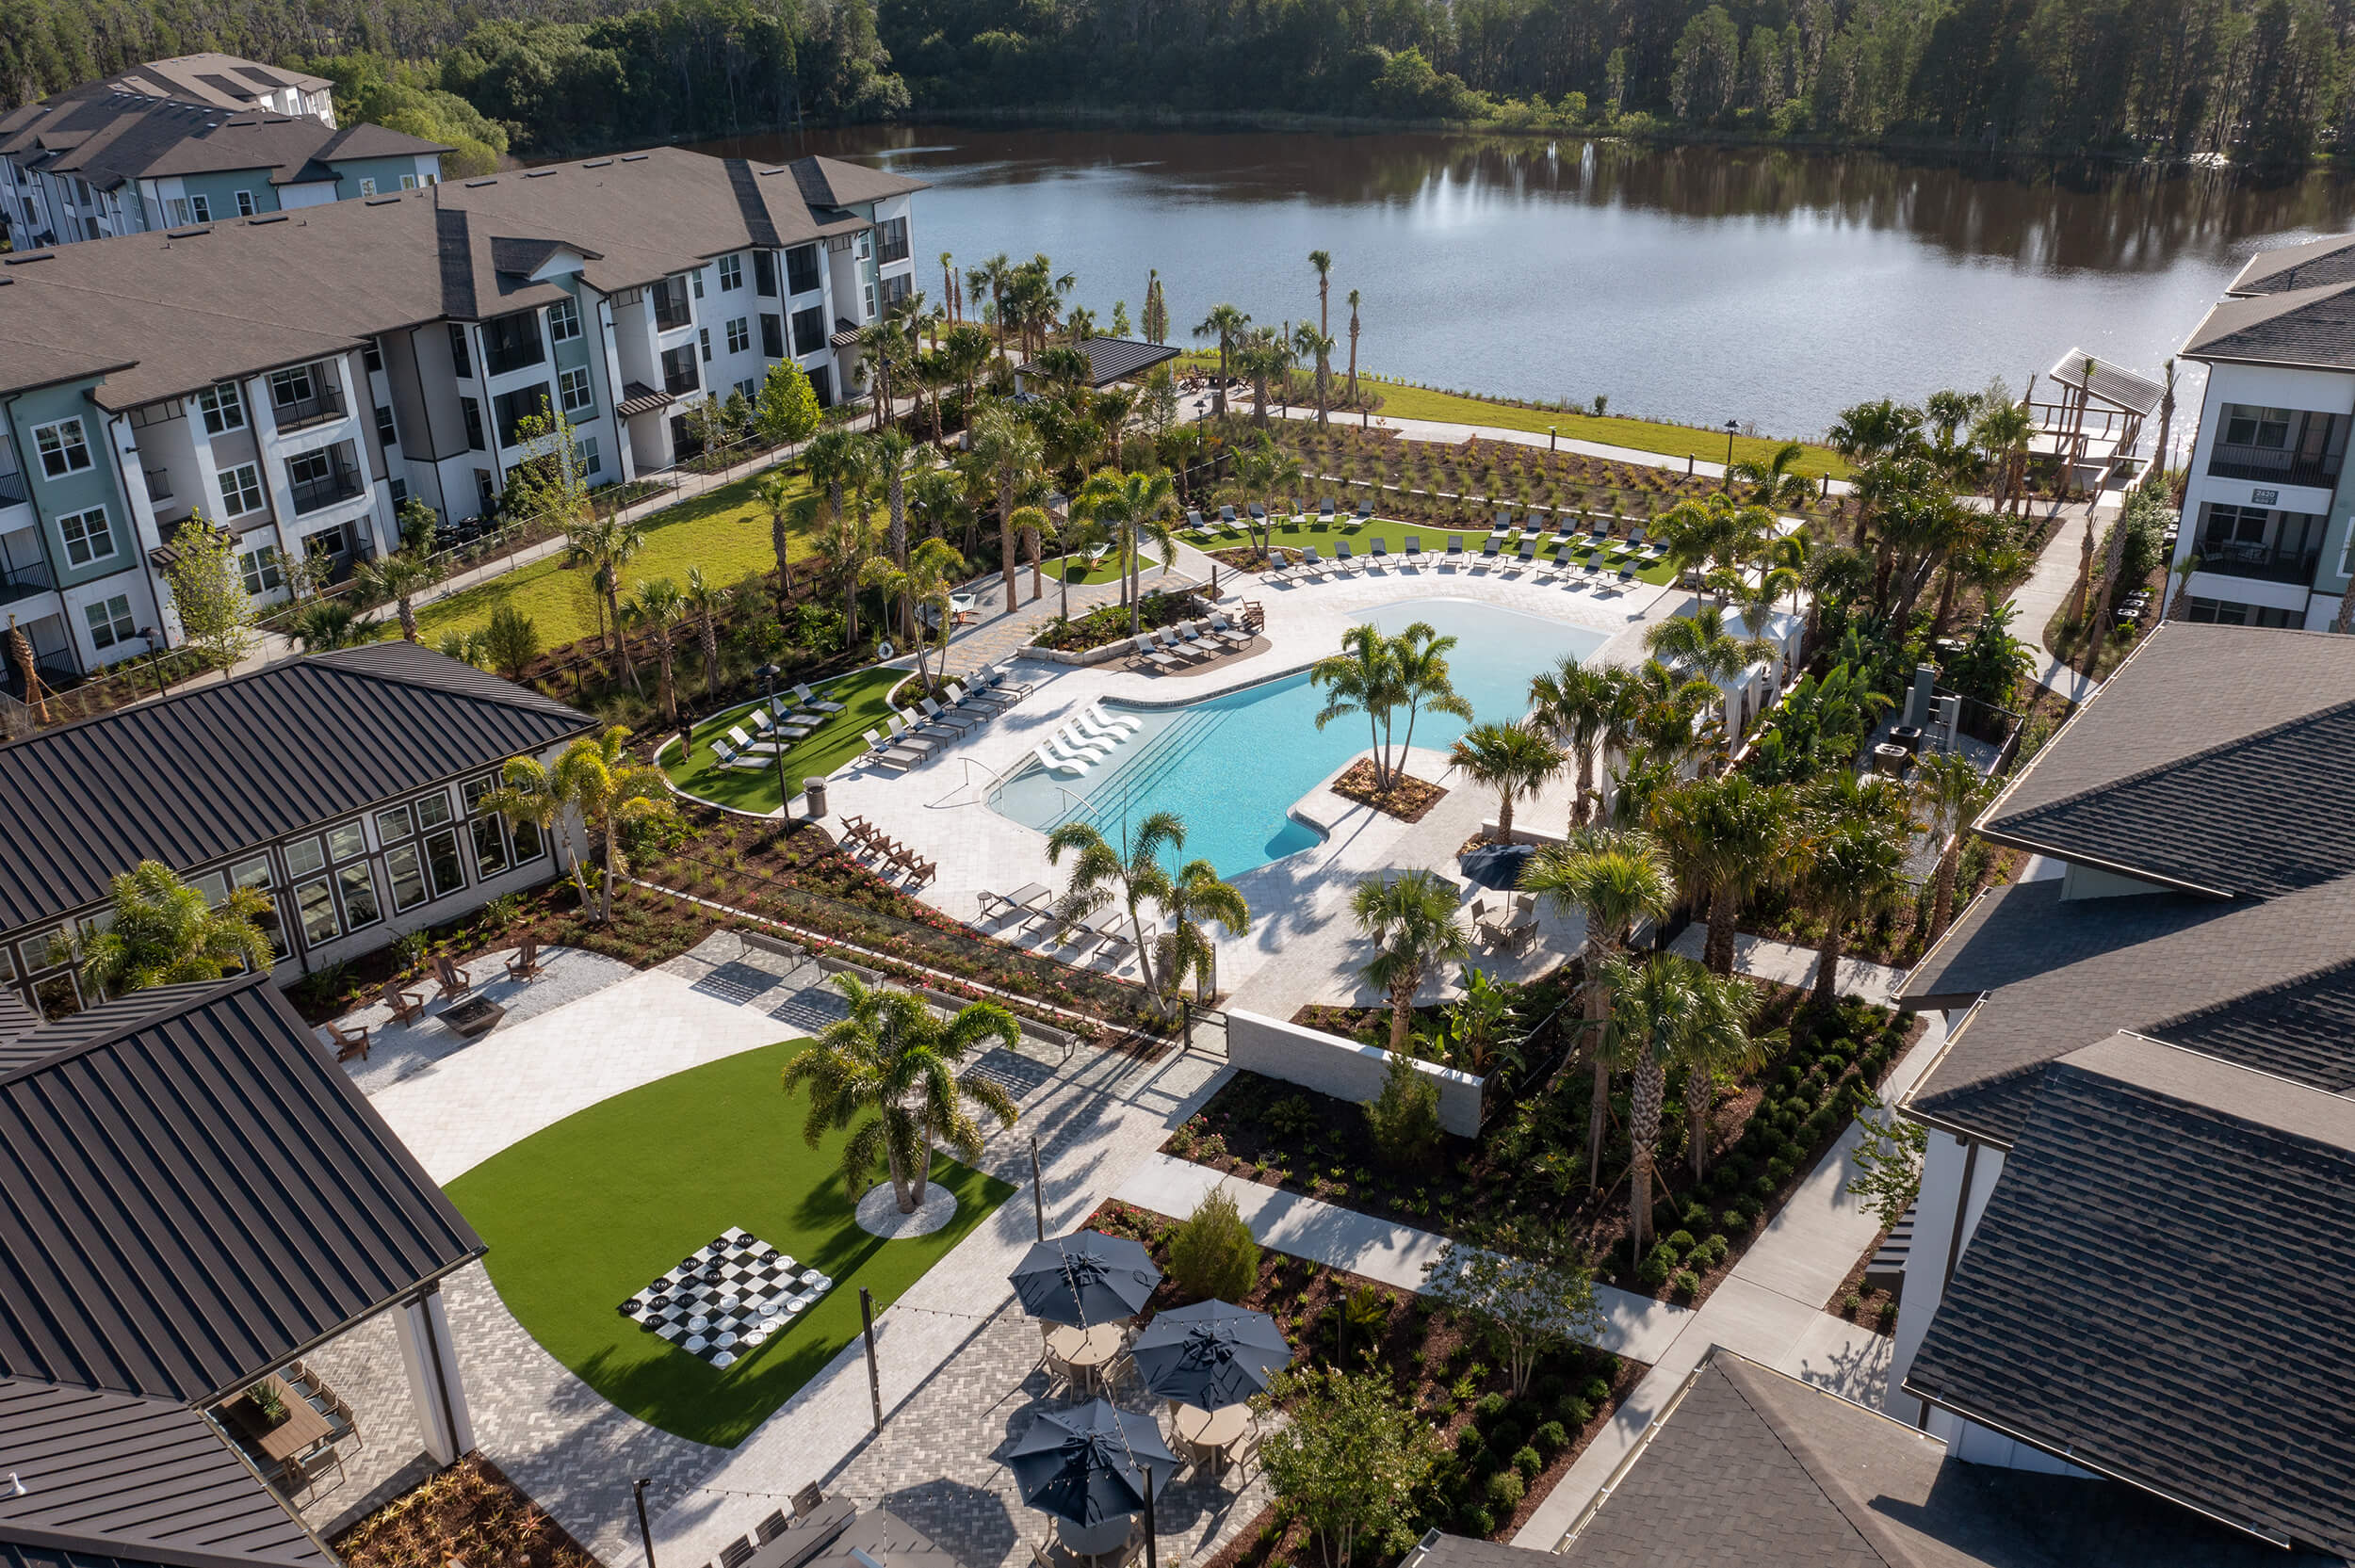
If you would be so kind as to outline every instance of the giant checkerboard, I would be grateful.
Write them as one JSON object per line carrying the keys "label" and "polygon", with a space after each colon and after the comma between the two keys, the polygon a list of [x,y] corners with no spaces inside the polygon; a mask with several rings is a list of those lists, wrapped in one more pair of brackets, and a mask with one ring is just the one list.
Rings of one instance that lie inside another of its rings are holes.
{"label": "giant checkerboard", "polygon": [[819,1270],[799,1266],[794,1259],[742,1230],[733,1227],[619,1305],[618,1311],[684,1350],[723,1369],[788,1327],[830,1289],[833,1282]]}

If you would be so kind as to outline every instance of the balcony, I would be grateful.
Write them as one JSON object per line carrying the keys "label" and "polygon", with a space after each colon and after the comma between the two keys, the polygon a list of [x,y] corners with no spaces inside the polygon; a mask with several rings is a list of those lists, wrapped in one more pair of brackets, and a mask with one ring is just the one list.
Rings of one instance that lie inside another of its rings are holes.
{"label": "balcony", "polygon": [[2198,549],[2201,572],[2268,582],[2312,584],[2321,558],[2319,549],[2282,550],[2259,542],[2210,540],[2201,542]]}
{"label": "balcony", "polygon": [[667,279],[648,290],[657,330],[665,331],[688,326],[692,322],[691,306],[685,287],[676,279]]}
{"label": "balcony", "polygon": [[2213,448],[2208,472],[2210,477],[2334,490],[2343,462],[2343,456],[2325,455],[2309,460],[2299,453],[2284,448],[2218,443]]}
{"label": "balcony", "polygon": [[274,404],[273,416],[276,429],[282,434],[291,433],[328,423],[346,416],[347,404],[340,391],[330,385],[318,384],[310,396]]}
{"label": "balcony", "polygon": [[29,493],[24,477],[21,471],[13,470],[0,471],[0,507],[25,504],[29,499]]}
{"label": "balcony", "polygon": [[18,567],[12,567],[0,562],[0,605],[9,605],[49,590],[55,586],[46,565],[39,560]]}
{"label": "balcony", "polygon": [[877,261],[879,266],[886,266],[906,260],[911,251],[906,222],[902,221],[883,224],[877,246]]}
{"label": "balcony", "polygon": [[667,351],[662,356],[662,363],[665,391],[674,396],[681,396],[695,392],[700,386],[696,350],[690,347]]}
{"label": "balcony", "polygon": [[338,463],[326,473],[290,480],[290,493],[293,509],[298,515],[306,515],[359,495],[365,488],[365,477],[357,467]]}

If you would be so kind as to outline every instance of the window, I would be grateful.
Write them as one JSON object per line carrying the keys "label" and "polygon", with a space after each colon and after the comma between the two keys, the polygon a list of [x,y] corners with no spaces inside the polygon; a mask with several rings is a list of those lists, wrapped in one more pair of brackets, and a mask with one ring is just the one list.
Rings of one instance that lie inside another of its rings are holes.
{"label": "window", "polygon": [[404,844],[388,850],[384,857],[394,908],[397,912],[405,911],[425,901],[428,897],[423,862],[417,845]]}
{"label": "window", "polygon": [[902,273],[883,279],[881,283],[882,301],[886,309],[896,305],[908,297],[913,291],[913,274]]}
{"label": "window", "polygon": [[406,480],[399,477],[393,477],[388,480],[388,489],[391,505],[397,513],[409,500],[409,488]]}
{"label": "window", "polygon": [[272,372],[269,380],[273,407],[284,408],[315,399],[317,396],[317,383],[310,365]]}
{"label": "window", "polygon": [[2229,543],[2263,543],[2270,512],[2266,509],[2209,503],[2203,509],[2201,538],[2203,544],[2211,548]]}
{"label": "window", "polygon": [[486,515],[495,505],[496,493],[492,472],[488,469],[477,468],[475,473],[480,508]]}
{"label": "window", "polygon": [[2293,410],[2228,404],[2224,406],[2226,442],[2231,445],[2280,449],[2287,447]]}
{"label": "window", "polygon": [[561,371],[557,379],[560,407],[568,414],[590,410],[593,402],[589,369],[584,367]]}
{"label": "window", "polygon": [[398,443],[394,415],[390,408],[377,407],[374,411],[376,430],[381,446],[388,447],[397,446]]}
{"label": "window", "polygon": [[732,254],[722,257],[717,265],[720,286],[723,292],[735,290],[741,287],[741,257]]}
{"label": "window", "polygon": [[507,446],[516,445],[523,438],[521,424],[525,418],[546,416],[549,404],[549,389],[544,382],[500,395],[494,400],[494,412],[501,445]]}
{"label": "window", "polygon": [[734,392],[749,402],[757,398],[759,384],[756,378],[746,378],[734,383]]}
{"label": "window", "polygon": [[247,463],[221,470],[218,476],[224,517],[232,518],[240,517],[260,509],[265,499],[257,464]]}
{"label": "window", "polygon": [[338,863],[353,859],[366,852],[367,846],[365,826],[356,818],[330,829],[326,836],[329,859]]}
{"label": "window", "polygon": [[742,352],[750,347],[751,337],[749,319],[744,317],[730,319],[725,325],[725,337],[727,351],[733,354]]}
{"label": "window", "polygon": [[417,177],[413,173],[400,175],[400,188],[405,191],[417,189]]}
{"label": "window", "polygon": [[865,261],[870,259],[872,252],[872,231],[862,231],[856,235],[855,255],[858,260]]}
{"label": "window", "polygon": [[771,359],[782,359],[785,355],[785,347],[782,317],[772,313],[764,313],[759,316],[763,355]]}
{"label": "window", "polygon": [[388,844],[414,836],[416,830],[410,808],[406,805],[398,805],[379,811],[376,815],[377,832],[380,843]]}
{"label": "window", "polygon": [[788,282],[788,294],[795,295],[815,291],[820,287],[818,248],[814,245],[804,245],[787,251]]}
{"label": "window", "polygon": [[73,417],[34,428],[33,434],[44,476],[52,479],[89,470],[93,466],[80,417]]}
{"label": "window", "polygon": [[466,885],[457,830],[449,829],[430,835],[422,841],[427,866],[435,897],[445,897],[462,890]]}
{"label": "window", "polygon": [[796,356],[805,356],[821,351],[827,345],[827,332],[822,306],[814,306],[795,313],[791,318],[793,351]]}
{"label": "window", "polygon": [[886,265],[906,259],[909,253],[909,240],[908,222],[904,217],[883,220],[877,227],[879,263]]}
{"label": "window", "polygon": [[761,250],[754,253],[756,293],[765,298],[773,298],[779,292],[774,252]]}
{"label": "window", "polygon": [[567,298],[548,307],[548,333],[551,341],[560,343],[574,340],[581,336],[581,320],[577,303]]}
{"label": "window", "polygon": [[370,372],[381,372],[383,368],[379,340],[370,337],[363,346],[364,367]]}
{"label": "window", "polygon": [[256,596],[276,590],[284,586],[277,547],[266,545],[242,554],[239,558],[239,567],[245,589],[249,594]]}
{"label": "window", "polygon": [[327,862],[319,839],[314,837],[288,844],[284,851],[290,875],[300,877],[322,869]]}
{"label": "window", "polygon": [[2298,626],[2304,623],[2301,612],[2275,606],[2249,605],[2236,602],[2192,597],[2185,611],[2185,619],[2193,622],[2277,628]]}
{"label": "window", "polygon": [[236,210],[239,216],[249,218],[254,216],[257,210],[252,191],[241,188],[235,193]]}
{"label": "window", "polygon": [[116,549],[106,511],[103,507],[61,516],[58,523],[70,564],[78,567],[113,557]]}
{"label": "window", "polygon": [[478,817],[471,825],[478,880],[486,880],[504,871],[508,866],[507,848],[499,818],[495,816]]}
{"label": "window", "polygon": [[335,876],[343,904],[345,923],[348,929],[356,929],[377,923],[381,918],[381,910],[369,865],[364,861],[339,868]]}
{"label": "window", "polygon": [[127,595],[119,595],[86,606],[85,613],[94,648],[103,651],[138,636]]}
{"label": "window", "polygon": [[373,198],[377,193],[377,181],[371,177],[364,177],[359,182],[359,195],[363,198]]}
{"label": "window", "polygon": [[706,363],[709,363],[713,357],[713,350],[711,337],[707,328],[699,328],[698,332],[698,341],[701,359]]}
{"label": "window", "polygon": [[201,390],[196,397],[207,433],[216,435],[243,428],[247,422],[239,387],[235,381],[223,381]]}
{"label": "window", "polygon": [[448,823],[452,818],[452,812],[447,791],[419,798],[414,804],[420,830],[429,830]]}
{"label": "window", "polygon": [[706,297],[706,290],[702,269],[698,268],[689,275],[691,281],[693,299],[700,299]]}
{"label": "window", "polygon": [[191,214],[197,222],[210,222],[211,215],[208,197],[201,195],[189,198]]}
{"label": "window", "polygon": [[664,350],[660,356],[664,380],[664,389],[675,396],[693,392],[699,388],[700,382],[696,366],[696,351],[692,347],[684,346]]}
{"label": "window", "polygon": [[518,312],[481,323],[485,369],[491,376],[499,376],[540,364],[545,358],[536,313],[532,312]]}
{"label": "window", "polygon": [[448,331],[454,375],[462,379],[471,379],[472,373],[466,336],[462,324],[453,322],[448,325]]}
{"label": "window", "polygon": [[601,472],[601,459],[596,439],[593,436],[582,436],[576,439],[575,447],[580,473],[584,476],[593,477]]}
{"label": "window", "polygon": [[333,940],[340,932],[333,896],[328,879],[320,878],[296,885],[294,897],[305,941],[312,947]]}
{"label": "window", "polygon": [[174,228],[186,226],[188,220],[188,211],[187,202],[181,198],[169,198],[165,203],[167,226]]}
{"label": "window", "polygon": [[871,320],[877,315],[877,299],[875,283],[868,283],[862,285],[863,319]]}
{"label": "window", "polygon": [[476,450],[485,450],[484,433],[479,402],[474,398],[462,396],[460,400],[463,425],[469,448]]}

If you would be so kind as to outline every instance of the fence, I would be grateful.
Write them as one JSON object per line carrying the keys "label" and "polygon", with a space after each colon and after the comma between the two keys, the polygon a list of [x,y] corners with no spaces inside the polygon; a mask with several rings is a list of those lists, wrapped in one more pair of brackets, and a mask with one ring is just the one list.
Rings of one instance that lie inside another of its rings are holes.
{"label": "fence", "polygon": [[[1392,1059],[1389,1051],[1244,1010],[1229,1010],[1226,1015],[1227,1059],[1236,1067],[1354,1103],[1368,1104],[1379,1097]],[[1484,1079],[1437,1063],[1416,1059],[1414,1070],[1433,1082],[1439,1095],[1438,1119],[1445,1131],[1468,1138],[1477,1136],[1483,1117]]]}

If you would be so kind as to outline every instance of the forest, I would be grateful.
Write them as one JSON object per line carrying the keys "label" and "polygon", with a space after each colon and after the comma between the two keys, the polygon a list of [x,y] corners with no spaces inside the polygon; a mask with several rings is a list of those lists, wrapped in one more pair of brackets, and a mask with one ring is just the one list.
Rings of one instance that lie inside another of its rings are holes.
{"label": "forest", "polygon": [[563,153],[792,125],[964,112],[1161,111],[1316,116],[1650,135],[1700,135],[2081,156],[2222,159],[2278,172],[2354,149],[2355,0],[665,0],[649,8],[603,0],[0,0],[0,102],[17,104],[156,56],[211,48],[321,70],[372,112],[500,151]]}

